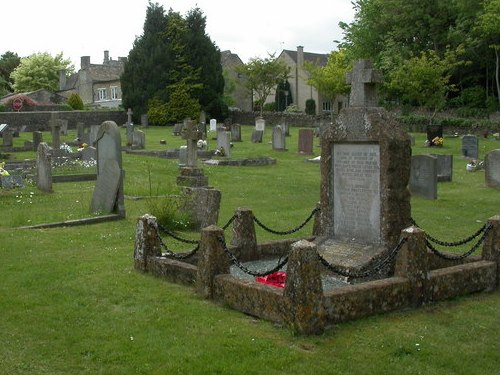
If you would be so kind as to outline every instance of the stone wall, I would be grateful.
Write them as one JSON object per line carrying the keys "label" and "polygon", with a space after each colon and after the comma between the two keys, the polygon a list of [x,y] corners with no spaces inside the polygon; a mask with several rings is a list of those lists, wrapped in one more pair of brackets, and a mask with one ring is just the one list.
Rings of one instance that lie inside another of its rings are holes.
{"label": "stone wall", "polygon": [[[292,127],[318,127],[320,122],[330,122],[331,120],[330,115],[322,116],[312,116],[301,113],[266,112],[264,112],[263,115],[267,126],[281,125],[285,123]],[[260,116],[260,112],[254,112],[232,111],[229,117],[233,123],[237,123],[243,125],[251,125],[255,124],[255,119]]]}
{"label": "stone wall", "polygon": [[[125,124],[127,120],[127,116],[125,111],[59,111],[58,114],[60,120],[68,120],[68,129],[75,129],[78,122],[82,122],[86,125],[99,125],[105,121],[113,121],[119,125]],[[45,112],[0,112],[0,124],[6,123],[11,127],[21,127],[25,125],[27,126],[26,131],[44,131],[49,130],[49,122],[52,112]]]}

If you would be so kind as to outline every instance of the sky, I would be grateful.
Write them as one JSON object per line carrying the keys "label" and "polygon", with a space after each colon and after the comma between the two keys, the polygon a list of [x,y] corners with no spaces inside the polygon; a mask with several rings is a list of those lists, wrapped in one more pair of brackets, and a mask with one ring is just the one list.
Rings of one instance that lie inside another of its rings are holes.
{"label": "sky", "polygon": [[[119,57],[126,57],[133,46],[134,40],[142,34],[148,0],[89,0],[79,1],[57,0],[23,0],[22,2],[8,1],[2,4],[2,32],[0,36],[0,56],[8,51],[14,52],[23,58],[35,53],[47,52],[53,56],[62,52],[64,58],[71,59],[77,72],[80,67],[80,56],[90,56],[91,63],[102,64],[105,49],[109,51],[109,56],[115,60]],[[278,55],[283,49],[296,50],[297,46],[303,46],[305,52],[328,53],[336,49],[338,41],[342,39],[342,32],[338,25],[340,21],[351,23],[354,13],[350,0],[308,0],[296,6],[290,1],[263,0],[231,1],[209,0],[158,0],[153,2],[162,5],[167,12],[171,8],[182,15],[197,6],[206,17],[206,33],[221,51],[229,50],[238,55],[245,64],[253,57],[266,58],[270,52]]]}

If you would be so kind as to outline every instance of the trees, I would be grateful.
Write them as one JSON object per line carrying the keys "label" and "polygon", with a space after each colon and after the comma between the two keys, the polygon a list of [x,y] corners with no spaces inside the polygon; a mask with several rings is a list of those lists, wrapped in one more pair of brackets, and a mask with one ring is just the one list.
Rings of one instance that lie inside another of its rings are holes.
{"label": "trees", "polygon": [[281,82],[287,79],[289,68],[280,60],[274,57],[274,55],[270,55],[266,58],[261,58],[257,57],[253,58],[246,64],[240,65],[235,69],[246,77],[245,85],[248,90],[256,95],[256,103],[260,109],[260,115],[262,116],[263,112],[263,108],[265,101],[275,87]]}
{"label": "trees", "polygon": [[293,102],[293,99],[289,81],[288,80],[284,80],[279,82],[276,91],[275,96],[276,110],[281,112],[286,110],[289,104]]}
{"label": "trees", "polygon": [[21,59],[19,64],[13,71],[10,76],[14,83],[12,85],[15,92],[20,92],[35,91],[39,89],[46,89],[50,91],[57,91],[59,87],[59,72],[64,69],[67,75],[74,72],[74,67],[69,59],[64,59],[62,53],[58,54],[53,58],[48,52],[43,53],[36,53]]}
{"label": "trees", "polygon": [[0,96],[4,95],[8,92],[12,90],[12,86],[13,82],[10,76],[14,69],[19,65],[20,61],[19,56],[15,53],[7,51],[0,57]]}
{"label": "trees", "polygon": [[337,95],[349,93],[350,86],[346,82],[346,74],[350,69],[345,50],[341,49],[330,53],[327,63],[324,67],[317,66],[309,62],[305,62],[305,68],[310,75],[308,83],[315,87],[322,96],[328,99],[333,103]]}

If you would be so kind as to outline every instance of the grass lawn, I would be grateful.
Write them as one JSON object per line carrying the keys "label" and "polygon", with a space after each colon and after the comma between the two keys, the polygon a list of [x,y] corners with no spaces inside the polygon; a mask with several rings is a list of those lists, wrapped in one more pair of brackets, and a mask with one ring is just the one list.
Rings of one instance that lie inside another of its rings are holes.
{"label": "grass lawn", "polygon": [[[498,374],[500,370],[500,292],[483,293],[408,310],[371,317],[330,327],[323,335],[310,337],[296,336],[291,330],[254,318],[202,299],[191,288],[168,283],[133,270],[133,257],[136,218],[148,211],[151,201],[126,199],[127,218],[121,221],[78,227],[29,230],[15,229],[19,226],[87,217],[95,181],[74,183],[56,183],[52,194],[43,193],[30,185],[21,190],[0,191],[0,374],[340,374]],[[242,143],[235,143],[232,153],[233,158],[269,156],[277,159],[277,164],[263,167],[202,166],[210,185],[223,192],[218,226],[223,226],[240,206],[250,208],[263,223],[276,230],[288,230],[303,222],[319,199],[320,165],[304,161],[320,154],[316,138],[313,156],[297,154],[298,128],[292,128],[285,152],[273,151],[270,144],[271,129],[267,127],[263,144],[250,143],[251,126],[242,126]],[[466,172],[459,138],[445,138],[444,147],[431,150],[423,146],[424,134],[415,134],[417,142],[412,154],[441,153],[454,155],[453,181],[439,183],[438,201],[412,198],[412,216],[422,228],[443,241],[454,241],[467,237],[481,227],[489,217],[500,213],[500,190],[485,188],[483,171]],[[126,196],[162,195],[172,193],[178,173],[177,161],[123,153]],[[146,145],[149,150],[173,149],[185,142],[171,134],[172,128],[146,128]],[[480,138],[480,159],[490,150],[500,148],[500,141]],[[257,228],[258,241],[283,238]],[[301,237],[311,234],[311,223],[294,236]],[[34,152],[17,153],[16,159],[34,158]],[[14,143],[19,146],[32,135],[23,133]],[[173,241],[168,246],[175,250],[187,245]],[[185,232],[182,237],[199,238],[199,233]],[[76,133],[70,131],[66,141],[74,138]],[[43,139],[50,143],[50,134],[46,132]],[[166,146],[160,144],[160,138],[168,141]],[[122,128],[122,143],[127,138]],[[216,142],[209,138],[209,148]]]}

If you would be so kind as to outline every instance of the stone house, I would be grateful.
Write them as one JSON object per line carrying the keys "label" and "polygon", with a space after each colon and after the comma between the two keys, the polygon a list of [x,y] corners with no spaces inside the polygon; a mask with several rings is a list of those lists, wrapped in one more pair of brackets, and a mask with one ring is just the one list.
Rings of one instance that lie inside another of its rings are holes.
{"label": "stone house", "polygon": [[[323,54],[304,52],[304,46],[298,46],[296,51],[292,50],[283,50],[277,58],[281,60],[290,68],[290,75],[288,79],[290,86],[290,90],[292,94],[292,104],[296,105],[299,111],[304,111],[307,99],[313,99],[316,104],[316,110],[317,114],[328,113],[338,113],[340,109],[347,106],[348,98],[340,95],[336,97],[334,102],[327,98],[323,98],[314,87],[308,84],[309,73],[305,70],[304,65],[305,61],[321,66],[326,66],[329,54]],[[274,92],[268,98],[267,102],[274,102]]]}
{"label": "stone house", "polygon": [[91,64],[90,60],[90,56],[81,56],[81,67],[79,71],[67,78],[64,71],[60,71],[58,94],[68,97],[73,93],[78,93],[84,104],[94,107],[105,107],[116,108],[120,106],[122,101],[122,95],[120,77],[124,70],[125,57],[119,57],[118,60],[114,60],[109,57],[109,51],[104,51],[104,59],[102,64]]}
{"label": "stone house", "polygon": [[252,98],[244,84],[245,77],[244,77],[234,69],[236,67],[244,64],[237,54],[232,53],[229,49],[221,52],[221,65],[222,65],[225,83],[224,95],[231,97],[233,102],[230,107],[244,111],[252,111]]}

